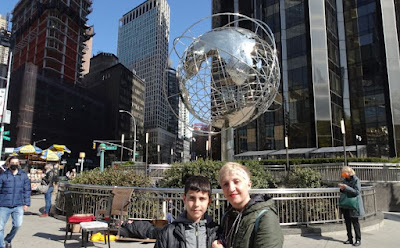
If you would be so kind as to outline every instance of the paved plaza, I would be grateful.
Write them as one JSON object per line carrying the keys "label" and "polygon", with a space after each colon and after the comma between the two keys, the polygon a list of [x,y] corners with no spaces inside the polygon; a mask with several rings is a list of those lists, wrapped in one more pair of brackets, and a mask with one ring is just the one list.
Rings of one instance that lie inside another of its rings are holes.
{"label": "paved plaza", "polygon": [[[67,240],[66,246],[64,244],[65,226],[65,222],[51,217],[43,218],[39,218],[40,210],[44,205],[44,195],[34,195],[32,198],[32,205],[24,217],[24,222],[12,243],[13,248],[23,248],[28,247],[39,248],[80,247],[80,234],[75,233],[71,240]],[[388,248],[398,248],[400,243],[400,213],[385,213],[385,218],[381,223],[371,226],[362,228],[362,242],[361,247],[368,247],[373,248],[377,247]],[[343,223],[343,231],[330,232],[322,233],[322,235],[309,235],[305,236],[299,235],[285,235],[284,247],[331,248],[344,247],[353,247],[342,243],[346,238],[345,227]],[[154,244],[148,244],[137,242],[111,242],[111,247],[115,247],[146,248],[154,247]],[[103,242],[96,242],[94,243],[89,243],[87,247],[107,247]],[[11,221],[9,221],[6,228],[6,232],[10,230]]]}

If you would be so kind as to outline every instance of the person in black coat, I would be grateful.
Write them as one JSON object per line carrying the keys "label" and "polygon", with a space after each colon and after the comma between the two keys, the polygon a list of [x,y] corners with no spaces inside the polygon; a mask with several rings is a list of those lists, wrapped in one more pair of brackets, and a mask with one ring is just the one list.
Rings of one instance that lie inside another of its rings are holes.
{"label": "person in black coat", "polygon": [[[346,244],[352,244],[355,246],[359,246],[361,243],[361,233],[360,226],[358,218],[364,216],[365,214],[361,193],[361,186],[359,178],[355,175],[355,171],[349,166],[343,166],[340,176],[344,178],[343,182],[338,184],[341,194],[347,194],[348,197],[357,197],[358,201],[358,210],[348,209],[344,208],[340,208],[345,220],[346,228],[347,232],[348,240],[343,243]],[[353,237],[351,227],[353,225],[355,233],[355,241],[353,244]]]}

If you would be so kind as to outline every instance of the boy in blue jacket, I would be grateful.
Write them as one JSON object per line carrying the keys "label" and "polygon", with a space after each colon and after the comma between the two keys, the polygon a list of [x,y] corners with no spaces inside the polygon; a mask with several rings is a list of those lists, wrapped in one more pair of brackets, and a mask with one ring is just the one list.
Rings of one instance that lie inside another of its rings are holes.
{"label": "boy in blue jacket", "polygon": [[[30,181],[24,171],[19,168],[20,163],[18,157],[11,157],[10,159],[9,168],[5,172],[0,175],[0,248],[11,248],[11,242],[19,228],[22,224],[24,212],[27,210],[30,205],[30,198],[31,190]],[[4,228],[11,214],[12,218],[12,228],[9,234],[4,239]]]}
{"label": "boy in blue jacket", "polygon": [[212,241],[216,240],[217,224],[206,213],[207,209],[211,202],[211,184],[207,178],[200,176],[193,176],[186,180],[183,198],[185,206],[185,211],[173,222],[165,227],[159,232],[155,246],[155,248],[176,248],[181,247],[190,248],[194,248],[198,247],[203,248],[211,248]]}

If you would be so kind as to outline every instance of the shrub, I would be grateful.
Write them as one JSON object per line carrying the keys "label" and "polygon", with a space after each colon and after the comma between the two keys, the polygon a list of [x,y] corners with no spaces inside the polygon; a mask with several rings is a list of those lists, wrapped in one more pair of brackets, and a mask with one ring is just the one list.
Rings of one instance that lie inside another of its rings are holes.
{"label": "shrub", "polygon": [[[185,180],[191,176],[203,176],[207,177],[210,181],[213,188],[220,188],[218,181],[218,174],[220,169],[225,162],[208,160],[203,160],[199,160],[185,163],[177,163],[173,164],[171,168],[167,170],[165,178],[159,182],[159,187],[176,188],[183,188]],[[276,184],[275,180],[273,176],[269,171],[265,171],[263,167],[256,161],[244,161],[244,165],[248,167],[252,175],[251,177],[252,183],[252,188],[266,188],[271,187],[275,188]]]}
{"label": "shrub", "polygon": [[294,166],[287,177],[286,180],[285,186],[289,188],[317,188],[321,187],[321,177],[320,173],[310,168],[306,168],[297,166]]}
{"label": "shrub", "polygon": [[207,177],[210,181],[213,188],[218,188],[218,171],[222,166],[223,162],[219,161],[205,160],[200,159],[195,161],[183,163],[174,163],[166,172],[165,178],[159,182],[159,187],[174,188],[184,188],[184,184],[187,178],[191,176],[202,176]]}
{"label": "shrub", "polygon": [[258,161],[253,160],[249,161],[243,161],[243,163],[242,164],[249,168],[251,174],[252,188],[275,188],[277,187],[277,183],[275,178],[270,171],[266,170],[265,169],[262,165],[260,165]]}
{"label": "shrub", "polygon": [[124,169],[117,166],[116,168],[107,167],[102,173],[98,167],[89,171],[85,171],[81,174],[78,174],[77,177],[70,181],[70,183],[83,184],[96,185],[119,186],[147,187],[151,186],[149,179],[142,175],[137,175],[134,170],[130,169]]}

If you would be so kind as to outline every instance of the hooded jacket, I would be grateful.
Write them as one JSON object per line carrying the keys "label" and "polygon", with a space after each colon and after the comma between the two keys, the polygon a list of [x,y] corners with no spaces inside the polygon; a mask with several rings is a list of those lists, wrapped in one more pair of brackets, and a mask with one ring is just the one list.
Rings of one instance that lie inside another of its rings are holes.
{"label": "hooded jacket", "polygon": [[[265,198],[261,195],[252,195],[251,199],[244,209],[241,213],[232,208],[228,209],[222,221],[222,225],[220,231],[220,237],[225,243],[225,247],[242,248],[281,248],[283,245],[283,234],[280,226],[276,208],[273,200],[266,195]],[[259,224],[257,232],[253,231],[257,217],[259,217]],[[261,216],[260,213],[264,210],[266,210]]]}
{"label": "hooded jacket", "polygon": [[361,194],[361,185],[360,181],[358,177],[354,175],[347,179],[344,179],[342,183],[347,185],[349,187],[347,187],[343,190],[341,190],[341,193],[344,193],[351,197],[356,197],[358,198],[359,210],[350,210],[350,217],[353,218],[363,217],[365,214],[363,202]]}
{"label": "hooded jacket", "polygon": [[154,248],[210,248],[213,241],[217,239],[217,231],[218,227],[216,223],[206,214],[200,222],[196,223],[186,218],[186,211],[185,211],[172,223],[166,226],[159,232],[156,243]]}
{"label": "hooded jacket", "polygon": [[30,201],[31,187],[30,182],[24,170],[18,169],[17,175],[13,175],[11,170],[8,169],[0,175],[0,207],[11,207],[22,206],[27,205],[25,206],[30,206]]}

